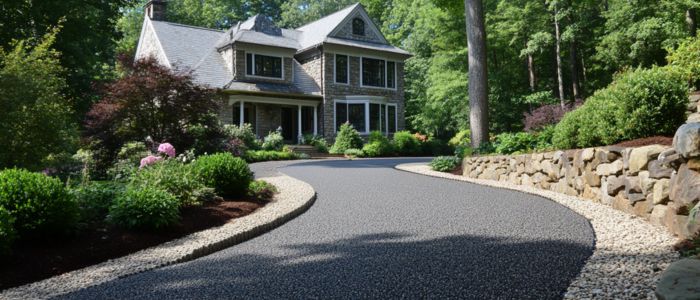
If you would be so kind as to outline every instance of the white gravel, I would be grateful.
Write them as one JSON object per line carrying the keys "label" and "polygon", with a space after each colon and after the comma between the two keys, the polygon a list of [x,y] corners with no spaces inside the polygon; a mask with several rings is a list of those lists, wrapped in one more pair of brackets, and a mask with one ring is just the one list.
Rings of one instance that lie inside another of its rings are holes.
{"label": "white gravel", "polygon": [[175,240],[122,257],[37,282],[6,290],[0,293],[0,299],[44,299],[54,297],[123,277],[160,267],[197,258],[244,241],[259,235],[276,227],[302,213],[312,205],[315,199],[315,192],[313,188],[304,182],[285,175],[279,175],[272,177],[258,178],[266,181],[278,187],[280,193],[276,195],[274,200],[252,214],[235,220],[222,226],[194,233],[185,237]]}
{"label": "white gravel", "polygon": [[654,226],[642,219],[589,200],[531,187],[496,181],[472,179],[447,173],[432,171],[426,163],[404,164],[395,167],[400,170],[449,179],[514,190],[545,197],[565,206],[588,219],[591,224],[596,236],[595,250],[582,269],[580,274],[570,285],[564,299],[655,299],[654,288],[663,270],[672,262],[678,259],[678,254],[671,247],[678,239],[662,228]]}

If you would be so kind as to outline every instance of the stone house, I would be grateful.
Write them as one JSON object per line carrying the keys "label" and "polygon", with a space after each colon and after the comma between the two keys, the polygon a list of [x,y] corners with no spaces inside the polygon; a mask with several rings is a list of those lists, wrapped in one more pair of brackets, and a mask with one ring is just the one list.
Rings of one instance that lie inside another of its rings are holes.
{"label": "stone house", "polygon": [[389,135],[404,128],[404,61],[411,56],[408,52],[389,44],[361,4],[357,3],[318,20],[295,29],[278,28],[267,16],[256,15],[224,31],[190,26],[165,21],[167,0],[152,0],[145,5],[145,17],[136,53],[136,59],[152,56],[169,68],[191,71],[197,83],[218,89],[224,100],[220,114],[222,121],[229,124],[251,124],[256,134],[261,137],[281,127],[286,143],[296,143],[304,134],[316,134],[332,140],[341,124],[349,121],[362,135],[377,130]]}

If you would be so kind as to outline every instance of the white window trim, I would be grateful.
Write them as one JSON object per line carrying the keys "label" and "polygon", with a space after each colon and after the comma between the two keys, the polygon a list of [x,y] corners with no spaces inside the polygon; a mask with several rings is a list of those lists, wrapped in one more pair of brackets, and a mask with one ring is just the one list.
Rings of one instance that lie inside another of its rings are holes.
{"label": "white window trim", "polygon": [[[244,51],[244,58],[246,63],[245,76],[251,78],[267,79],[285,81],[285,61],[283,56],[280,56],[260,53]],[[281,59],[281,77],[275,77],[255,75],[255,55],[260,55],[279,58]],[[248,71],[248,64],[252,62],[251,72],[254,74],[248,74],[247,69]],[[247,54],[251,54],[252,61],[247,60]]]}
{"label": "white window trim", "polygon": [[[396,61],[388,60],[383,58],[368,56],[360,56],[360,62],[359,60],[360,70],[360,87],[364,88],[377,89],[397,91],[397,77],[396,73],[397,63]],[[363,80],[364,75],[363,68],[363,60],[366,58],[371,59],[380,60],[384,61],[384,87],[380,87],[368,85],[364,85]],[[387,71],[388,66],[387,62],[394,62],[394,87],[392,88],[387,87],[388,80]]]}
{"label": "white window trim", "polygon": [[[385,101],[378,101],[369,99],[367,100],[334,100],[333,105],[333,117],[334,131],[337,135],[338,129],[336,108],[338,103],[345,104],[346,106],[346,123],[349,118],[349,109],[346,105],[353,104],[364,104],[365,108],[365,131],[359,133],[363,135],[368,135],[372,131],[370,128],[370,104],[380,104],[379,131],[386,135],[390,134],[388,131],[389,119],[388,106],[393,106],[394,108],[395,133],[398,129],[398,107],[396,103],[389,103]],[[384,122],[386,124],[381,124],[381,115],[382,111],[385,115]]]}
{"label": "white window trim", "polygon": [[[350,56],[346,54],[342,54],[336,53],[334,55],[333,67],[334,65],[333,71],[334,83],[340,85],[350,85]],[[346,83],[340,82],[337,81],[336,74],[337,74],[336,69],[337,57],[338,55],[345,56],[346,58],[346,78],[347,82]]]}

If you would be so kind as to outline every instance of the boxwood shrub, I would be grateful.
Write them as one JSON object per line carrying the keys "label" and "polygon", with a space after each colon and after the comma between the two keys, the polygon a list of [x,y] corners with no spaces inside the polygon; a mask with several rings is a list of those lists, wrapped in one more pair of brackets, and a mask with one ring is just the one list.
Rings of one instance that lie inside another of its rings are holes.
{"label": "boxwood shrub", "polygon": [[408,131],[399,131],[394,134],[393,139],[393,143],[395,151],[400,155],[419,155],[422,151],[421,147],[421,143],[416,136],[412,134]]}
{"label": "boxwood shrub", "polygon": [[389,139],[380,132],[378,131],[371,131],[368,139],[368,143],[363,146],[362,150],[365,156],[369,157],[373,157],[388,156],[393,154],[393,147]]}
{"label": "boxwood shrub", "polygon": [[9,211],[2,207],[0,207],[0,255],[4,255],[10,253],[11,248],[16,236],[14,225],[14,218]]}
{"label": "boxwood shrub", "polygon": [[163,190],[157,188],[145,186],[134,186],[130,185],[115,201],[109,210],[109,221],[114,224],[130,229],[160,229],[175,224],[179,219],[179,210],[180,204],[177,198],[171,194]]}
{"label": "boxwood shrub", "polygon": [[219,195],[229,197],[236,197],[245,195],[250,182],[253,181],[253,174],[248,165],[243,159],[234,156],[229,153],[218,153],[220,154],[209,155],[200,157],[194,163],[195,169],[199,177],[203,180],[204,184],[215,189]]}
{"label": "boxwood shrub", "polygon": [[15,220],[15,228],[20,237],[32,238],[47,237],[56,234],[64,234],[72,231],[78,220],[79,212],[77,203],[60,180],[39,173],[35,173],[20,169],[8,169],[0,172],[0,206],[7,210]]}
{"label": "boxwood shrub", "polygon": [[292,152],[282,151],[272,151],[259,150],[255,151],[247,151],[244,156],[245,160],[250,163],[257,162],[269,161],[288,160],[293,160],[301,157],[297,154]]}

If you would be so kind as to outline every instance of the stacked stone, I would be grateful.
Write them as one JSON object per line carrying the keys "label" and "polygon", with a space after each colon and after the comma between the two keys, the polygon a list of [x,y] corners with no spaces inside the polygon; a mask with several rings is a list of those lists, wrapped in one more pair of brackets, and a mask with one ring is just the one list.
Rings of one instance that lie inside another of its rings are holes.
{"label": "stacked stone", "polygon": [[588,199],[611,206],[616,209],[642,217],[657,225],[664,226],[676,235],[686,238],[700,231],[700,172],[700,123],[692,123],[680,127],[676,135],[673,148],[659,145],[652,145],[638,148],[606,147],[511,156],[496,156],[467,158],[463,162],[463,175],[471,178],[504,181],[516,184],[530,186]]}
{"label": "stacked stone", "polygon": [[692,94],[691,94],[689,98],[689,102],[688,104],[687,111],[686,111],[688,116],[687,123],[691,123],[700,122],[700,92],[696,92]]}

